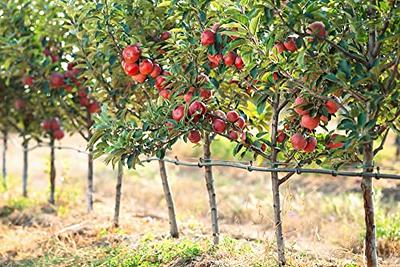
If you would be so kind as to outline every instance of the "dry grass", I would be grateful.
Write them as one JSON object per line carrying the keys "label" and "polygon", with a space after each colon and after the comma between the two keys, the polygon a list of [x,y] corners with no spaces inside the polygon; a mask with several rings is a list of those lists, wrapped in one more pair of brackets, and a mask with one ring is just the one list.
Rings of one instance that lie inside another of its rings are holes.
{"label": "dry grass", "polygon": [[[174,196],[181,238],[177,241],[167,239],[168,227],[167,214],[156,162],[126,173],[123,186],[123,199],[121,215],[121,229],[117,230],[109,228],[113,213],[115,172],[100,161],[95,162],[95,210],[91,215],[86,214],[84,194],[85,188],[86,156],[69,151],[57,151],[57,207],[47,206],[47,173],[43,172],[48,163],[48,152],[44,147],[31,153],[30,184],[30,200],[20,199],[20,162],[21,152],[18,146],[12,146],[9,155],[10,166],[9,190],[0,195],[0,261],[7,266],[110,266],[121,257],[129,259],[142,253],[148,264],[156,263],[154,248],[162,252],[171,251],[163,257],[176,257],[160,266],[275,266],[275,255],[270,183],[265,174],[222,168],[215,168],[218,203],[223,241],[217,250],[210,245],[210,229],[208,203],[202,170],[168,165],[168,171]],[[295,177],[282,188],[284,229],[288,250],[289,266],[362,266],[362,254],[363,212],[358,180],[354,179],[334,178],[302,175]],[[379,249],[382,266],[400,266],[400,240],[394,239],[395,233],[389,232],[398,226],[387,223],[400,209],[399,202],[386,200],[376,203],[379,210],[378,226],[386,231],[379,240]],[[376,189],[393,188],[397,184],[392,181],[376,181]],[[175,152],[182,157],[194,156],[186,152],[189,144],[179,144]],[[62,144],[74,146],[82,142],[74,136]],[[388,163],[391,146],[380,158],[381,162]],[[172,249],[181,247],[179,251]]]}

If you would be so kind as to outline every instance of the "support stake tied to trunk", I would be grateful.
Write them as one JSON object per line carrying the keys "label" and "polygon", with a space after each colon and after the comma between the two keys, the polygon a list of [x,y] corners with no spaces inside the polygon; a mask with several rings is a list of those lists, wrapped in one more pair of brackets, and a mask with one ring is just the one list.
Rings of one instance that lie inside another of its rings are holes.
{"label": "support stake tied to trunk", "polygon": [[[211,166],[205,166],[205,175],[206,185],[209,197],[209,202],[211,214],[212,231],[213,237],[213,244],[216,245],[219,243],[219,233],[218,216],[216,196],[213,177],[212,168]],[[204,153],[204,161],[206,162],[210,160],[211,158],[211,142],[210,137],[207,133],[205,136]]]}
{"label": "support stake tied to trunk", "polygon": [[113,227],[117,228],[118,226],[119,228],[119,217],[120,211],[121,193],[122,187],[123,171],[123,167],[122,162],[118,162],[117,179],[116,187],[115,200],[114,215],[113,222]]}
{"label": "support stake tied to trunk", "polygon": [[176,238],[180,237],[179,236],[178,228],[176,219],[175,210],[172,194],[170,188],[168,181],[168,178],[165,165],[165,161],[159,160],[159,165],[161,180],[162,180],[163,190],[168,209],[170,232],[171,237]]}
{"label": "support stake tied to trunk", "polygon": [[55,181],[56,177],[55,160],[55,152],[54,141],[55,143],[54,137],[51,137],[50,140],[50,192],[49,203],[53,205],[55,204]]}
{"label": "support stake tied to trunk", "polygon": [[7,129],[4,129],[3,132],[3,142],[2,165],[2,169],[3,185],[6,190],[7,188],[7,158],[8,140],[8,133]]}
{"label": "support stake tied to trunk", "polygon": [[28,155],[29,151],[28,148],[29,140],[27,140],[24,136],[23,138],[23,163],[22,182],[22,193],[23,197],[28,197],[27,182],[28,184]]}
{"label": "support stake tied to trunk", "polygon": [[88,164],[87,183],[87,209],[88,213],[92,211],[93,211],[93,193],[94,189],[93,182],[93,149],[91,148],[89,149],[88,158]]}

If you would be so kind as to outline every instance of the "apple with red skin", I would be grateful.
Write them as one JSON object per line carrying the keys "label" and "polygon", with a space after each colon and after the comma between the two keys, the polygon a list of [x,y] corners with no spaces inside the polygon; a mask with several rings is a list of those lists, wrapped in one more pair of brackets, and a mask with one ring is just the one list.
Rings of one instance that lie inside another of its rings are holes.
{"label": "apple with red skin", "polygon": [[138,74],[131,76],[134,81],[138,83],[144,83],[147,78],[147,76],[141,73],[138,73]]}
{"label": "apple with red skin", "polygon": [[72,92],[73,88],[71,85],[67,85],[66,84],[65,89],[67,92]]}
{"label": "apple with red skin", "polygon": [[16,110],[21,110],[25,109],[26,105],[26,102],[22,99],[16,99],[14,103],[14,106]]}
{"label": "apple with red skin", "polygon": [[305,152],[309,153],[314,151],[317,145],[317,139],[314,137],[309,137],[307,140],[307,144],[303,150]]}
{"label": "apple with red skin", "polygon": [[161,67],[157,64],[154,64],[152,72],[149,74],[152,78],[156,78],[160,75],[162,71]]}
{"label": "apple with red skin", "polygon": [[172,111],[172,118],[177,121],[183,120],[181,119],[184,117],[185,113],[185,109],[183,105],[181,105],[177,107]]}
{"label": "apple with red skin", "polygon": [[233,52],[231,51],[229,52],[223,57],[224,63],[226,66],[231,66],[235,64],[236,54]]}
{"label": "apple with red skin", "polygon": [[136,75],[139,72],[139,68],[138,64],[134,63],[123,62],[123,68],[126,74],[130,76]]}
{"label": "apple with red skin", "polygon": [[130,63],[135,63],[140,57],[141,52],[140,48],[136,45],[131,45],[126,47],[125,47],[122,53],[123,58],[125,62]]}
{"label": "apple with red skin", "polygon": [[[303,105],[307,103],[306,102],[302,97],[297,97],[295,100],[294,105],[297,106]],[[303,108],[297,107],[293,109],[295,110],[295,112],[300,115],[305,115],[309,113],[308,111],[301,109]]]}
{"label": "apple with red skin", "polygon": [[237,56],[235,60],[235,65],[238,70],[240,70],[244,68],[244,63],[241,57],[239,56]]}
{"label": "apple with red skin", "polygon": [[225,121],[222,120],[217,118],[218,119],[214,119],[212,126],[214,131],[217,133],[222,134],[226,129],[226,125]]}
{"label": "apple with red skin", "polygon": [[307,33],[308,34],[317,36],[320,39],[324,39],[327,37],[327,33],[325,27],[325,26],[322,22],[318,21],[315,21],[308,26],[306,31]]}
{"label": "apple with red skin", "polygon": [[200,90],[200,97],[204,99],[205,100],[206,100],[210,99],[212,93],[210,92],[212,91],[202,88]]}
{"label": "apple with red skin", "polygon": [[328,120],[329,121],[328,117],[327,117],[323,115],[320,116],[320,122],[321,120],[324,124],[328,124]]}
{"label": "apple with red skin", "polygon": [[152,61],[148,59],[144,59],[146,60],[142,60],[139,65],[139,70],[141,74],[146,75],[150,74],[153,70],[154,66]]}
{"label": "apple with red skin", "polygon": [[87,97],[87,93],[86,90],[82,89],[78,91],[78,96],[81,97]]}
{"label": "apple with red skin", "polygon": [[243,143],[246,143],[247,138],[247,134],[244,130],[241,135],[241,139]]}
{"label": "apple with red skin", "polygon": [[297,133],[293,135],[290,140],[291,140],[292,146],[293,144],[294,149],[298,150],[302,150],[306,147],[307,143],[307,142],[303,135],[299,133]]}
{"label": "apple with red skin", "polygon": [[81,106],[88,107],[90,103],[90,99],[86,96],[84,97],[80,97],[79,100]]}
{"label": "apple with red skin", "polygon": [[325,104],[326,109],[327,109],[329,114],[334,114],[338,111],[339,107],[339,106],[336,102],[332,100],[328,100]]}
{"label": "apple with red skin", "polygon": [[319,116],[313,117],[311,117],[311,116],[307,114],[302,116],[301,121],[300,123],[302,127],[307,129],[312,130],[318,127],[320,120]]}
{"label": "apple with red skin", "polygon": [[99,113],[101,109],[100,104],[98,102],[94,101],[95,102],[91,102],[87,107],[88,111],[90,114]]}
{"label": "apple with red skin", "polygon": [[272,76],[274,81],[275,81],[275,82],[279,80],[279,76],[278,72],[274,72]]}
{"label": "apple with red skin", "polygon": [[195,130],[191,130],[188,135],[188,140],[193,143],[197,144],[201,139],[201,135],[199,131]]}
{"label": "apple with red skin", "polygon": [[201,43],[204,47],[205,46],[213,45],[215,41],[215,32],[211,31],[213,30],[206,29],[208,30],[203,31],[201,35]]}
{"label": "apple with red skin", "polygon": [[50,120],[50,130],[54,131],[59,130],[61,125],[60,126],[60,122],[58,118],[54,118]]}
{"label": "apple with red skin", "polygon": [[284,44],[285,43],[279,42],[277,42],[274,46],[274,47],[278,52],[280,54],[284,52],[285,50],[286,52],[286,48]]}
{"label": "apple with red skin", "polygon": [[41,123],[41,127],[46,131],[50,131],[51,129],[51,121],[49,120],[45,120]]}
{"label": "apple with red skin", "polygon": [[286,138],[286,134],[282,131],[284,130],[278,130],[277,138],[276,139],[278,143],[283,143]]}
{"label": "apple with red skin", "polygon": [[193,116],[194,114],[193,121],[196,122],[200,119],[200,117],[206,113],[207,109],[204,103],[200,101],[194,101],[189,107],[188,112],[189,116]]}
{"label": "apple with red skin", "polygon": [[162,90],[159,92],[159,95],[165,99],[169,99],[171,94],[169,90],[164,90],[166,89]]}
{"label": "apple with red skin", "polygon": [[244,129],[245,125],[245,119],[243,117],[239,116],[240,117],[236,120],[235,124],[238,128],[243,129]]}
{"label": "apple with red skin", "polygon": [[59,61],[60,57],[57,55],[54,54],[50,55],[52,63],[54,63],[58,61]]}
{"label": "apple with red skin", "polygon": [[263,143],[260,148],[262,152],[265,152],[267,147],[268,146],[264,143]]}
{"label": "apple with red skin", "polygon": [[237,140],[239,137],[238,132],[234,131],[235,130],[230,130],[228,135],[230,140]]}
{"label": "apple with red skin", "polygon": [[155,80],[155,85],[156,89],[160,91],[164,89],[166,86],[166,78],[163,76],[158,76]]}
{"label": "apple with red skin", "polygon": [[31,76],[24,76],[22,80],[22,82],[23,84],[29,86],[30,88],[33,84],[33,77]]}
{"label": "apple with red skin", "polygon": [[339,136],[336,134],[332,134],[332,135],[329,140],[327,144],[326,145],[327,148],[332,149],[340,148],[344,146],[345,145],[341,142],[337,142],[336,139]]}
{"label": "apple with red skin", "polygon": [[239,114],[235,111],[230,111],[226,114],[227,116],[227,120],[232,123],[236,122],[239,118]]}
{"label": "apple with red skin", "polygon": [[58,129],[53,132],[53,136],[56,140],[60,140],[64,137],[64,133],[63,130],[59,129]]}
{"label": "apple with red skin", "polygon": [[225,112],[221,111],[222,110],[216,110],[218,111],[214,111],[214,115],[218,117],[218,118],[222,118],[222,119],[226,120],[226,116]]}
{"label": "apple with red skin", "polygon": [[56,73],[52,73],[50,77],[50,83],[53,88],[59,88],[65,85],[64,79],[64,75],[60,73],[54,72]]}
{"label": "apple with red skin", "polygon": [[222,61],[223,60],[223,56],[220,54],[213,55],[209,54],[207,55],[209,56],[207,56],[210,62],[210,67],[211,65],[213,69],[214,68],[218,66],[219,66],[219,65]]}
{"label": "apple with red skin", "polygon": [[45,48],[43,51],[43,54],[46,56],[50,56],[51,54],[51,52],[49,48]]}
{"label": "apple with red skin", "polygon": [[290,37],[283,43],[285,44],[283,44],[286,49],[287,50],[291,52],[295,52],[297,49],[295,41],[295,38],[294,37]]}
{"label": "apple with red skin", "polygon": [[191,100],[193,96],[193,93],[189,92],[188,93],[184,95],[184,99],[186,103],[190,103]]}
{"label": "apple with red skin", "polygon": [[160,40],[163,41],[164,41],[170,38],[171,37],[171,33],[167,31],[165,32],[163,32],[160,36]]}
{"label": "apple with red skin", "polygon": [[67,65],[67,70],[72,70],[76,64],[73,62],[69,62]]}

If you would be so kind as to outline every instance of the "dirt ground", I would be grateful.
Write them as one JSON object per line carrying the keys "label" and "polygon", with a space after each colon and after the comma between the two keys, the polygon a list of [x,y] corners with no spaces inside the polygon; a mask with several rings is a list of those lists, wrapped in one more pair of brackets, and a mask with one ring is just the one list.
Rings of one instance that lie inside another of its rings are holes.
{"label": "dirt ground", "polygon": [[[114,266],[108,261],[101,261],[116,251],[110,249],[125,247],[138,251],[133,245],[144,239],[154,242],[190,242],[193,246],[199,244],[202,250],[211,240],[207,192],[205,187],[203,169],[186,168],[169,164],[167,168],[176,208],[180,237],[179,241],[168,241],[168,215],[158,171],[158,163],[152,163],[126,172],[124,178],[120,229],[110,228],[113,214],[116,171],[110,166],[105,166],[100,159],[95,161],[95,195],[94,212],[87,215],[85,197],[87,155],[70,150],[57,150],[57,183],[56,206],[47,205],[48,185],[49,148],[38,148],[30,153],[29,180],[29,199],[21,198],[22,151],[18,137],[12,136],[8,153],[8,191],[3,190],[0,196],[0,266]],[[289,266],[363,266],[363,211],[359,185],[360,179],[322,176],[296,175],[282,188],[284,230],[288,252]],[[168,264],[164,263],[155,266],[274,266],[275,250],[270,182],[267,174],[223,168],[214,168],[222,239],[221,249],[214,253],[203,253],[191,262],[182,262],[181,258],[173,258]],[[375,181],[379,251],[381,266],[400,266],[400,215],[399,192],[400,183],[388,180]],[[393,139],[378,158],[384,172],[400,173],[400,165],[394,159]],[[86,148],[78,136],[74,136],[62,141],[62,146]],[[181,158],[194,156],[186,152],[191,145],[182,143],[173,152]],[[151,266],[127,264],[122,266]]]}

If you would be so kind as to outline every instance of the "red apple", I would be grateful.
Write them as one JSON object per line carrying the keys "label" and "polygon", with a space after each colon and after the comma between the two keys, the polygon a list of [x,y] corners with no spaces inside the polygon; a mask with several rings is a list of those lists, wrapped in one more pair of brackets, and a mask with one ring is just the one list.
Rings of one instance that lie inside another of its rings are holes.
{"label": "red apple", "polygon": [[245,125],[245,121],[243,117],[240,116],[235,123],[236,126],[241,129],[244,129]]}
{"label": "red apple", "polygon": [[133,80],[137,82],[138,83],[144,83],[147,77],[147,76],[141,73],[138,73],[138,74],[131,76]]}
{"label": "red apple", "polygon": [[239,118],[239,114],[235,111],[229,111],[227,114],[227,119],[228,121],[233,123],[236,122]]}
{"label": "red apple", "polygon": [[327,109],[329,114],[335,114],[339,108],[339,106],[336,102],[332,100],[328,100],[325,104],[325,106]]}
{"label": "red apple", "polygon": [[313,117],[311,117],[311,116],[307,114],[302,116],[300,124],[301,124],[301,126],[307,129],[312,130],[318,127],[320,120],[319,116]]}
{"label": "red apple", "polygon": [[67,66],[67,70],[72,70],[76,64],[73,62],[69,62]]}
{"label": "red apple", "polygon": [[196,122],[200,119],[200,117],[206,113],[207,109],[204,103],[199,101],[194,101],[189,107],[188,112],[189,116],[193,116],[194,115],[193,121]]}
{"label": "red apple", "polygon": [[306,152],[313,152],[315,149],[317,145],[317,141],[315,137],[309,137],[307,140],[307,144],[303,150]]}
{"label": "red apple", "polygon": [[162,71],[161,67],[157,64],[154,64],[152,72],[151,71],[150,75],[152,78],[156,78],[160,75]]}
{"label": "red apple", "polygon": [[226,120],[226,116],[225,112],[224,112],[220,110],[216,110],[218,111],[214,111],[215,116],[219,117],[217,118],[221,118],[225,120]]}
{"label": "red apple", "polygon": [[58,88],[62,87],[65,83],[64,82],[64,76],[60,73],[54,72],[56,73],[52,73],[50,77],[50,83],[53,88]]}
{"label": "red apple", "polygon": [[139,72],[139,68],[138,64],[134,63],[123,62],[123,68],[126,74],[130,76],[136,75]]}
{"label": "red apple", "polygon": [[171,36],[170,32],[166,31],[167,32],[163,32],[160,36],[160,40],[164,41],[170,38]]}
{"label": "red apple", "polygon": [[172,111],[172,118],[177,121],[183,120],[181,119],[184,117],[184,113],[185,109],[183,105],[181,105],[177,107]]}
{"label": "red apple", "polygon": [[72,92],[73,88],[71,85],[67,85],[66,84],[65,89],[67,92]]}
{"label": "red apple", "polygon": [[188,135],[188,140],[191,142],[196,144],[197,143],[201,140],[201,135],[199,131],[195,130],[191,130]]}
{"label": "red apple", "polygon": [[200,97],[204,99],[205,100],[206,100],[210,99],[212,93],[210,92],[212,91],[202,88],[200,90]]}
{"label": "red apple", "polygon": [[124,59],[124,61],[130,63],[134,63],[139,59],[141,52],[140,48],[138,46],[134,45],[131,45],[124,48],[122,55]]}
{"label": "red apple", "polygon": [[320,121],[321,121],[325,124],[327,124],[329,120],[328,117],[327,117],[323,115],[320,116]]}
{"label": "red apple", "polygon": [[95,102],[92,102],[87,106],[88,112],[92,114],[95,113],[99,113],[101,109],[100,104],[98,102],[94,101]]}
{"label": "red apple", "polygon": [[58,129],[54,131],[53,134],[53,135],[56,140],[60,140],[64,137],[64,133],[63,130],[59,129]]}
{"label": "red apple", "polygon": [[307,142],[303,135],[299,133],[297,133],[293,135],[290,140],[291,140],[292,146],[293,144],[294,149],[298,150],[302,150],[306,147],[307,143]]}
{"label": "red apple", "polygon": [[188,93],[184,95],[184,99],[186,103],[190,103],[191,100],[193,96],[193,93],[189,92]]}
{"label": "red apple", "polygon": [[340,148],[344,146],[345,145],[341,142],[336,141],[336,138],[339,136],[336,134],[332,134],[332,135],[329,140],[327,144],[326,145],[327,148],[332,149]]}
{"label": "red apple", "polygon": [[82,89],[81,88],[78,92],[78,96],[81,97],[86,97],[87,95],[87,94],[86,90]]}
{"label": "red apple", "polygon": [[224,63],[226,66],[231,66],[235,64],[236,54],[233,52],[231,51],[229,52],[223,57]]}
{"label": "red apple", "polygon": [[146,59],[142,61],[141,61],[139,65],[139,70],[141,74],[146,75],[150,74],[153,70],[154,66],[151,60],[147,59]]}
{"label": "red apple", "polygon": [[22,82],[24,85],[31,86],[33,85],[33,77],[31,76],[24,76],[22,80]]}
{"label": "red apple", "polygon": [[22,99],[16,99],[14,103],[15,109],[17,110],[21,110],[25,109],[26,105],[26,102]]}
{"label": "red apple", "polygon": [[280,42],[277,42],[274,46],[275,50],[276,48],[279,54],[280,54],[284,52],[285,50],[286,52],[286,46],[285,48],[284,43]]}
{"label": "red apple", "polygon": [[295,52],[297,49],[295,41],[295,38],[294,37],[290,37],[284,42],[284,46],[286,49],[287,50],[291,52]]}
{"label": "red apple", "polygon": [[49,120],[45,120],[41,123],[41,127],[46,131],[50,131],[51,129],[51,121]]}
{"label": "red apple", "polygon": [[84,97],[80,97],[79,100],[81,106],[83,106],[88,107],[90,103],[90,101],[88,97],[86,96]]}
{"label": "red apple", "polygon": [[165,99],[169,99],[171,94],[172,93],[168,90],[164,90],[166,89],[162,90],[159,92],[159,95]]}
{"label": "red apple", "polygon": [[214,131],[217,133],[222,134],[226,129],[226,125],[225,121],[224,121],[220,119],[214,119],[212,126]]}
{"label": "red apple", "polygon": [[158,88],[156,89],[160,91],[163,90],[166,86],[166,80],[164,76],[158,76],[155,80],[155,87]]}
{"label": "red apple", "polygon": [[[299,97],[296,98],[294,103],[295,107],[298,106],[306,104],[305,100],[303,98]],[[308,111],[301,109],[303,108],[298,107],[293,109],[295,110],[295,112],[300,115],[305,115],[309,113]]]}
{"label": "red apple", "polygon": [[267,147],[268,146],[264,143],[263,143],[260,148],[261,150],[261,151],[265,152]]}
{"label": "red apple", "polygon": [[53,54],[51,55],[50,55],[52,63],[54,63],[58,61],[59,61],[60,57],[58,55],[54,54]]}
{"label": "red apple", "polygon": [[312,35],[316,35],[319,39],[323,39],[326,38],[327,34],[325,27],[325,26],[322,22],[318,21],[311,23],[308,27],[306,31],[308,34]]}
{"label": "red apple", "polygon": [[207,56],[210,62],[214,68],[218,66],[222,61],[223,60],[223,56],[220,54],[213,55],[209,54],[207,55],[209,56]]}
{"label": "red apple", "polygon": [[279,143],[283,143],[286,138],[286,134],[282,131],[284,130],[278,130],[277,138],[277,142]]}
{"label": "red apple", "polygon": [[278,82],[279,76],[278,72],[274,72],[273,75],[273,79],[276,83],[277,80]]}
{"label": "red apple", "polygon": [[215,33],[213,31],[209,30],[205,30],[201,35],[201,44],[205,46],[212,45],[214,44],[215,40]]}
{"label": "red apple", "polygon": [[60,126],[60,122],[58,118],[54,118],[50,120],[50,129],[53,131],[59,130],[61,125]]}
{"label": "red apple", "polygon": [[229,134],[229,139],[233,140],[237,140],[239,136],[238,134],[239,133],[233,130],[230,130],[228,136]]}
{"label": "red apple", "polygon": [[236,68],[240,70],[244,68],[244,63],[241,57],[239,56],[237,56],[235,60],[235,64]]}

